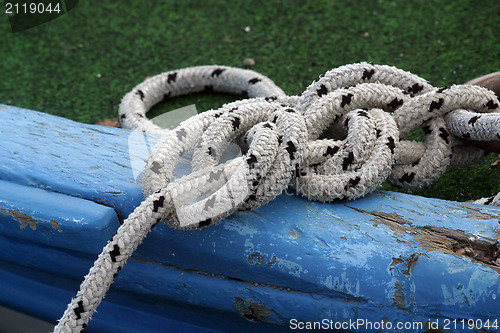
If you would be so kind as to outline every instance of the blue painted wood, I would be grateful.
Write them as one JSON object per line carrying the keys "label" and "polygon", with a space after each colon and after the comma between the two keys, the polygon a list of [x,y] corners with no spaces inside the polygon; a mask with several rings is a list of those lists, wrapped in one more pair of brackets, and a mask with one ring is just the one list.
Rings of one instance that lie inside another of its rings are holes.
{"label": "blue painted wood", "polygon": [[6,181],[0,180],[0,228],[0,234],[50,246],[93,254],[98,253],[115,232],[119,225],[117,217],[113,208],[97,204],[91,201],[32,187],[25,186]]}
{"label": "blue painted wood", "polygon": [[[46,318],[55,323],[55,314],[59,313],[61,305],[74,296],[74,290],[77,285],[59,277],[38,271],[29,270],[4,263],[0,261],[0,294],[6,306],[19,311],[25,312],[28,306],[31,315],[41,318]],[[174,319],[168,319],[160,314],[141,310],[142,303],[132,302],[127,298],[125,303],[122,296],[116,293],[110,293],[99,309],[99,316],[95,316],[92,321],[92,327],[89,327],[89,332],[104,333],[171,332],[191,332],[212,333],[217,331],[202,326],[198,326],[179,319],[186,319],[180,315],[176,316],[179,312],[174,306],[167,309]],[[129,319],[123,321],[122,316]]]}
{"label": "blue painted wood", "polygon": [[[135,182],[131,168],[128,143],[131,132],[114,128],[82,124],[42,113],[0,104],[0,110],[2,117],[2,125],[0,129],[0,153],[1,179],[24,185],[37,187],[72,196],[83,198],[115,208],[120,218],[127,217],[131,212],[143,199],[142,190]],[[152,136],[146,136],[148,145],[154,145],[156,138]]]}
{"label": "blue painted wood", "polygon": [[[87,331],[128,332],[153,319],[148,331],[162,331],[161,326],[186,330],[203,328],[224,331],[274,331],[288,326],[292,318],[304,321],[330,320],[341,323],[359,319],[375,323],[387,318],[391,323],[437,320],[468,318],[486,320],[500,319],[499,263],[494,256],[498,245],[500,208],[417,197],[404,194],[378,191],[356,201],[333,204],[314,202],[286,193],[259,209],[235,214],[213,227],[195,231],[173,230],[162,224],[157,226],[119,274],[108,296],[89,326]],[[32,111],[0,105],[0,112],[7,117],[9,126],[0,127],[0,205],[3,209],[15,209],[38,220],[36,231],[28,225],[22,230],[12,214],[0,213],[0,287],[0,302],[51,321],[59,317],[100,250],[95,244],[103,242],[116,227],[118,217],[126,216],[142,199],[142,192],[133,180],[127,148],[129,131],[82,124]],[[86,249],[73,246],[78,237],[91,243],[89,233],[101,238]],[[53,307],[42,308],[38,300],[53,299]],[[81,213],[89,223],[71,223]],[[62,232],[55,231],[49,222],[57,220]],[[72,237],[67,236],[65,230],[72,230]],[[409,331],[423,332],[426,328]]]}

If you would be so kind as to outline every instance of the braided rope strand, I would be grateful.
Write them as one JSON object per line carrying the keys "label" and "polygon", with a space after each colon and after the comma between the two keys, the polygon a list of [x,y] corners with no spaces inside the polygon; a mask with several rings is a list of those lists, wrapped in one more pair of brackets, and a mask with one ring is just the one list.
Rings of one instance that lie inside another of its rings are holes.
{"label": "braided rope strand", "polygon": [[[401,187],[414,188],[427,185],[439,177],[448,167],[465,165],[483,158],[484,152],[476,148],[453,144],[452,137],[479,140],[500,140],[500,118],[499,101],[493,93],[485,88],[463,85],[435,88],[418,76],[390,66],[359,63],[333,69],[311,84],[301,96],[288,96],[268,78],[253,71],[221,66],[205,66],[186,68],[157,75],[139,84],[122,99],[119,114],[124,127],[153,133],[162,136],[150,156],[143,175],[145,200],[127,219],[104,248],[55,328],[55,332],[79,332],[85,327],[121,268],[157,222],[162,221],[175,228],[194,229],[209,226],[235,211],[255,208],[272,200],[291,184],[299,194],[311,199],[322,201],[351,200],[364,196],[387,180]],[[201,91],[226,92],[247,95],[251,98],[227,104],[215,110],[210,110],[186,120],[173,130],[163,130],[147,119],[146,113],[155,104],[167,98]],[[180,157],[193,148],[192,174],[173,180],[173,170]],[[232,141],[241,144],[244,155],[219,165],[220,157]],[[415,142],[401,139],[415,127],[422,127],[426,136],[426,142]],[[500,205],[500,193],[492,197],[480,199],[477,203]]]}
{"label": "braided rope strand", "polygon": [[158,222],[167,212],[172,206],[168,204],[172,199],[165,193],[158,193],[158,194],[150,196],[138,207],[134,211],[124,222],[119,228],[117,232],[104,248],[80,286],[80,290],[68,306],[57,326],[55,327],[54,332],[81,332],[86,326],[91,317],[96,310],[116,276],[137,247],[151,230],[154,224]]}

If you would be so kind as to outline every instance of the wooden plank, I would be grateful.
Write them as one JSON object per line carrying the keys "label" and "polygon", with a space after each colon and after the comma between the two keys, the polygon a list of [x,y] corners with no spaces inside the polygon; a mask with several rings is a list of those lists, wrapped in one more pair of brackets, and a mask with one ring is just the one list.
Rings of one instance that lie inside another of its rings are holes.
{"label": "wooden plank", "polygon": [[[249,298],[247,293],[226,287],[209,294],[211,302],[225,298],[225,307],[229,310],[232,295],[268,305],[280,318],[266,318],[279,325],[287,324],[285,318],[291,318],[299,312],[303,320],[314,321],[324,315],[337,321],[359,318],[375,321],[383,317],[405,321],[419,320],[424,321],[437,316],[485,318],[498,315],[498,265],[492,265],[458,253],[458,249],[468,245],[480,259],[486,249],[494,249],[496,240],[489,237],[499,232],[499,209],[423,198],[395,193],[377,192],[362,199],[347,204],[311,202],[299,197],[282,195],[267,205],[252,211],[235,214],[216,226],[199,231],[174,231],[161,224],[141,247],[137,255],[190,271],[195,271],[219,279],[237,279],[247,284],[253,296]],[[150,280],[145,276],[141,277],[141,288],[150,288],[152,294],[175,294],[175,280],[168,274],[158,274],[158,279]],[[162,241],[169,245],[170,252],[157,245]],[[453,233],[456,224],[466,230]],[[425,227],[429,225],[442,228],[436,231]],[[478,214],[472,218],[467,216],[469,210]],[[332,304],[343,311],[332,312]],[[419,209],[409,204],[413,201],[419,204]],[[395,213],[386,213],[393,205]],[[433,207],[431,211],[421,213],[427,207]],[[473,234],[466,231],[478,228]],[[202,293],[195,299],[204,299]],[[127,284],[125,288],[135,288]]]}
{"label": "wooden plank", "polygon": [[[24,312],[29,308],[29,315],[54,323],[59,318],[62,305],[74,296],[74,291],[79,285],[75,283],[71,283],[60,277],[46,274],[40,271],[28,270],[0,262],[0,300],[9,308]],[[191,332],[210,333],[219,332],[205,327],[196,325],[185,321],[179,321],[182,317],[176,313],[175,307],[171,307],[167,310],[173,315],[172,319],[150,311],[151,305],[138,303],[131,300],[123,301],[123,297],[116,293],[111,292],[99,308],[100,315],[92,319],[92,326],[85,330],[85,332],[96,333],[104,333],[117,332],[126,333],[149,332]],[[146,309],[141,308],[145,305]]]}
{"label": "wooden plank", "polygon": [[[34,111],[4,105],[0,105],[0,111],[2,118],[2,125],[0,129],[0,155],[1,179],[28,186],[36,187],[72,196],[83,198],[115,208],[120,218],[126,217],[143,200],[142,189],[135,182],[130,163],[128,140],[131,132],[115,128],[81,124],[62,118]],[[154,145],[156,138],[148,135],[148,145]]]}
{"label": "wooden plank", "polygon": [[[91,201],[32,187],[25,186],[6,181],[0,180],[0,234],[46,245],[85,253],[96,254],[100,252],[102,248],[115,232],[119,225],[117,217],[113,208],[97,204]],[[10,252],[10,248],[4,248],[0,242],[0,251]]]}
{"label": "wooden plank", "polygon": [[[344,203],[318,203],[285,193],[270,203],[255,210],[234,214],[214,227],[191,231],[173,230],[162,224],[157,225],[116,279],[111,292],[117,302],[140,300],[140,311],[162,314],[167,319],[184,321],[191,317],[193,324],[224,331],[236,327],[267,329],[287,326],[292,318],[304,321],[332,320],[338,322],[360,319],[377,323],[386,317],[392,322],[405,322],[468,318],[485,320],[499,317],[500,301],[498,248],[500,208],[425,198],[398,193],[377,191],[360,200]],[[142,192],[135,182],[131,168],[128,143],[130,131],[81,124],[31,111],[3,106],[9,124],[0,129],[0,178],[25,190],[41,186],[37,207],[54,200],[47,193],[55,192],[112,207],[123,218],[142,200]],[[79,282],[95,258],[64,250],[65,244],[53,244],[50,252],[34,237],[21,242],[6,233],[0,237],[0,245],[11,250],[0,255],[0,261],[19,264],[58,277],[57,260],[65,267],[64,278]],[[54,230],[47,228],[47,240],[54,236]],[[52,214],[61,214],[55,204]],[[105,305],[96,316],[96,323],[104,310]],[[50,220],[51,209],[47,209],[46,220]],[[59,304],[60,312],[54,318],[64,310],[65,304]],[[117,320],[127,321],[116,312]],[[261,323],[248,326],[248,320]],[[3,195],[13,201],[14,195]]]}

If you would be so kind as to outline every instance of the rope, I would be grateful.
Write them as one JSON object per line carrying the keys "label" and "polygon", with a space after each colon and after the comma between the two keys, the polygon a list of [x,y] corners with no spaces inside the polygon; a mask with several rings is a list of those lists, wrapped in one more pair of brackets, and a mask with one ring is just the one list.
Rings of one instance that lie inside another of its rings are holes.
{"label": "rope", "polygon": [[[482,87],[465,85],[435,88],[422,78],[394,67],[360,63],[334,68],[311,84],[301,96],[288,96],[268,78],[253,71],[221,66],[206,66],[187,68],[161,74],[144,81],[123,97],[119,112],[123,127],[159,134],[162,138],[152,151],[144,172],[144,190],[146,199],[125,221],[101,253],[55,328],[55,332],[80,332],[86,325],[121,268],[157,222],[162,221],[175,228],[194,229],[208,226],[236,211],[255,208],[272,200],[291,184],[299,194],[312,200],[327,201],[352,200],[363,196],[380,186],[386,180],[403,188],[415,188],[429,185],[450,166],[461,166],[481,160],[486,154],[477,148],[454,144],[453,137],[477,140],[500,140],[499,101],[492,92]],[[174,130],[162,130],[146,118],[146,112],[155,104],[170,97],[201,91],[226,92],[247,95],[251,98],[227,104],[218,109],[205,112],[183,122]],[[174,166],[182,155],[193,148],[192,174],[172,181]],[[218,165],[220,157],[232,141],[238,141],[244,152],[242,156]],[[404,136],[416,127],[421,127],[426,135],[426,143],[401,140]],[[476,203],[500,205],[500,193],[494,197],[481,199]]]}

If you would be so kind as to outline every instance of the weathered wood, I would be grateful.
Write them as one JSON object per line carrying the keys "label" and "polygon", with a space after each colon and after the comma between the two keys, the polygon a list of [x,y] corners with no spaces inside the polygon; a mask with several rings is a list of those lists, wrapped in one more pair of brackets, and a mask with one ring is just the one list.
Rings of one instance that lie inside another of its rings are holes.
{"label": "weathered wood", "polygon": [[[38,187],[54,192],[82,198],[115,208],[120,217],[126,217],[143,199],[142,191],[133,178],[130,162],[128,140],[131,132],[115,128],[82,124],[38,112],[0,105],[2,120],[0,131],[0,153],[1,179],[23,185]],[[150,145],[154,143],[155,137],[147,136]],[[133,150],[147,154],[148,150]]]}
{"label": "weathered wood", "polygon": [[[99,311],[89,325],[88,330],[132,332],[142,325],[152,332],[168,328],[233,331],[275,330],[289,325],[290,320],[348,322],[352,320],[405,322],[454,319],[496,319],[500,317],[499,258],[500,208],[425,198],[403,194],[379,191],[359,200],[343,203],[319,203],[286,193],[259,209],[235,214],[215,226],[197,231],[181,231],[159,224],[121,271]],[[117,227],[119,219],[125,218],[144,197],[131,172],[128,142],[131,131],[81,124],[40,113],[0,105],[3,120],[0,131],[0,211],[0,302],[54,322],[62,313],[105,241]]]}
{"label": "weathered wood", "polygon": [[[0,180],[0,212],[2,216],[0,226],[0,234],[50,246],[92,254],[98,253],[115,232],[119,225],[117,217],[113,208],[97,204],[91,201],[32,187],[25,186]],[[64,238],[59,236],[64,232]]]}

